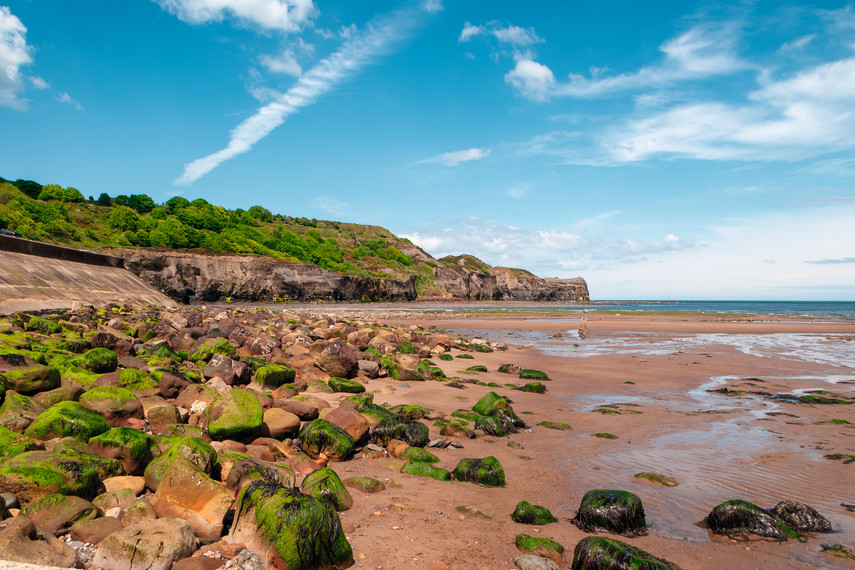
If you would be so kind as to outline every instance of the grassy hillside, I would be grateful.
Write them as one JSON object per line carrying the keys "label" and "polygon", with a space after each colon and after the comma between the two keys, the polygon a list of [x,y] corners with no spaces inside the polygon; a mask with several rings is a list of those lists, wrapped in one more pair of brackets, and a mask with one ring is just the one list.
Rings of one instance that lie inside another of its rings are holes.
{"label": "grassy hillside", "polygon": [[[0,177],[0,228],[19,232],[23,238],[98,251],[113,247],[132,247],[232,254],[251,254],[271,257],[281,261],[313,263],[325,269],[351,274],[384,278],[398,278],[415,274],[420,295],[434,292],[433,269],[440,263],[451,266],[457,263],[453,260],[437,261],[407,240],[398,238],[384,228],[274,214],[262,206],[254,206],[246,210],[229,210],[200,199],[189,201],[181,197],[175,197],[159,205],[146,195],[84,197],[78,190],[24,180],[8,181]],[[490,267],[467,255],[467,264],[477,263],[480,269]]]}

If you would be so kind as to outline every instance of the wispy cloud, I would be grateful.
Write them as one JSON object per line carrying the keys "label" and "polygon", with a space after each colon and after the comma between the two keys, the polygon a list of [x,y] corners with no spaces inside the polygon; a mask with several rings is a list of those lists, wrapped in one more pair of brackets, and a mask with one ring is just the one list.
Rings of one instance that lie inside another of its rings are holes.
{"label": "wispy cloud", "polygon": [[262,65],[267,69],[275,73],[282,73],[296,77],[299,77],[302,73],[302,67],[298,62],[292,50],[287,50],[276,56],[264,55],[261,59]]}
{"label": "wispy cloud", "polygon": [[319,196],[310,201],[311,206],[331,216],[342,217],[351,216],[353,212],[353,206],[347,203],[332,197],[326,196]]}
{"label": "wispy cloud", "polygon": [[74,99],[66,92],[62,92],[57,96],[57,101],[68,105],[82,112],[84,109],[80,103]]}
{"label": "wispy cloud", "polygon": [[480,160],[485,158],[490,155],[491,149],[479,148],[472,148],[464,150],[456,151],[444,153],[418,162],[423,163],[439,163],[448,166],[457,166],[459,163]]}
{"label": "wispy cloud", "polygon": [[466,22],[458,38],[458,43],[464,43],[469,41],[478,36],[490,36],[504,44],[508,44],[515,47],[525,47],[544,42],[538,35],[533,28],[524,28],[513,25],[503,25],[498,22],[494,21],[483,25],[476,25]]}
{"label": "wispy cloud", "polygon": [[519,199],[524,197],[531,191],[532,185],[529,183],[520,183],[512,186],[504,193],[510,197]]}
{"label": "wispy cloud", "polygon": [[0,106],[4,106],[19,110],[25,110],[28,103],[17,96],[24,86],[24,77],[21,72],[21,68],[32,63],[31,48],[26,42],[27,29],[20,20],[11,11],[9,7],[0,6]]}
{"label": "wispy cloud", "polygon": [[821,265],[826,265],[833,264],[831,265],[842,264],[855,264],[855,257],[844,257],[846,258],[829,259],[815,260],[811,260],[804,262],[807,263]]}
{"label": "wispy cloud", "polygon": [[369,23],[365,31],[355,34],[336,51],[303,74],[292,87],[237,126],[232,132],[228,145],[221,150],[186,164],[183,174],[173,183],[181,185],[191,184],[224,162],[248,151],[258,142],[283,123],[289,116],[314,103],[317,98],[333,89],[342,81],[356,73],[375,59],[391,50],[395,44],[404,39],[419,23],[421,9],[409,7],[398,10],[386,16],[380,17]]}

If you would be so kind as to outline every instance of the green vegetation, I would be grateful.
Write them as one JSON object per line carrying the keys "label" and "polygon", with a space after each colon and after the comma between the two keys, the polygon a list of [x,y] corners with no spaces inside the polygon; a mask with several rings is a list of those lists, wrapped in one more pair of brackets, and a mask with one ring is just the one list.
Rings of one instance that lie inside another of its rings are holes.
{"label": "green vegetation", "polygon": [[521,524],[544,525],[558,521],[547,508],[542,506],[532,504],[526,501],[519,502],[511,516],[512,520]]}
{"label": "green vegetation", "polygon": [[571,425],[564,423],[555,422],[549,421],[540,421],[537,425],[547,428],[551,429],[560,430],[564,431],[572,429]]}
{"label": "green vegetation", "polygon": [[668,487],[673,487],[678,485],[678,481],[672,478],[662,474],[650,472],[642,472],[634,475],[635,478],[644,479],[656,484]]}
{"label": "green vegetation", "polygon": [[615,435],[610,433],[604,432],[597,432],[599,433],[594,433],[592,434],[593,436],[598,438],[614,440],[619,438]]}

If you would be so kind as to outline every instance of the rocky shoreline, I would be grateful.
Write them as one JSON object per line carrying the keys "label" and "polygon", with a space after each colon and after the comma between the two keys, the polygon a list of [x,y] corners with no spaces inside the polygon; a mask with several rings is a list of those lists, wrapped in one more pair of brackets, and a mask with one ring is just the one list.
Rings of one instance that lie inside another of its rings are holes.
{"label": "rocky shoreline", "polygon": [[[435,485],[469,485],[481,497],[527,475],[503,453],[483,453],[496,438],[507,440],[506,450],[522,449],[533,429],[559,432],[570,425],[543,420],[533,427],[510,399],[536,398],[548,389],[550,372],[518,366],[506,345],[450,335],[434,327],[411,324],[392,326],[370,320],[264,309],[187,308],[172,310],[112,306],[31,314],[20,313],[0,321],[0,493],[0,557],[14,561],[64,567],[111,568],[342,568],[361,564],[366,555],[350,545],[372,523],[350,518],[348,511],[379,520],[395,513],[450,520],[445,510],[430,516],[420,504]],[[487,541],[514,544],[516,568],[595,568],[630,568],[614,560],[645,560],[648,568],[677,568],[674,564],[611,536],[589,536],[565,553],[565,546],[539,533],[558,519],[531,494],[518,497],[506,536],[490,536]],[[805,504],[789,501],[767,510],[737,499],[724,502],[705,517],[711,532],[737,537],[753,534],[781,541],[829,531],[831,523]],[[584,494],[572,522],[583,532],[628,536],[648,534],[642,499],[629,491],[600,489]],[[373,400],[419,384],[433,384],[447,406],[443,410],[427,400],[380,405]],[[479,388],[477,401],[449,410],[447,400],[469,387]],[[459,521],[494,517],[476,506],[457,507]],[[503,359],[497,371],[512,383],[482,382],[477,377]],[[419,560],[415,568],[497,567]],[[386,507],[377,506],[377,497],[394,496],[403,481],[412,490]],[[396,477],[376,477],[376,469],[397,471]]]}

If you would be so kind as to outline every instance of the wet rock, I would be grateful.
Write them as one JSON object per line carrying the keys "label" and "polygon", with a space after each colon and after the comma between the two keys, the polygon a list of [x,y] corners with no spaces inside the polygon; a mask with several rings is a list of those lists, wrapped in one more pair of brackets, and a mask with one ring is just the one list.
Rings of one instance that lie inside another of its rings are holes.
{"label": "wet rock", "polygon": [[510,401],[506,397],[500,396],[496,393],[491,391],[483,396],[473,407],[473,411],[482,416],[492,416],[497,409],[511,409]]}
{"label": "wet rock", "polygon": [[246,458],[234,463],[228,473],[225,484],[229,491],[236,495],[246,486],[255,481],[262,481],[286,487],[294,487],[296,482],[295,472],[291,467],[275,463],[252,458]]}
{"label": "wet rock", "polygon": [[339,518],[335,510],[327,504],[298,491],[263,482],[255,482],[244,488],[237,500],[235,518],[229,535],[229,541],[244,543],[248,550],[257,553],[265,564],[279,568],[286,567],[290,570],[322,568],[347,567],[353,563],[352,549],[343,532]]}
{"label": "wet rock", "polygon": [[365,392],[365,386],[357,381],[333,376],[329,379],[328,384],[331,389],[335,392],[352,393],[360,393]]}
{"label": "wet rock", "polygon": [[800,533],[826,533],[832,530],[831,522],[820,514],[813,508],[803,503],[792,501],[784,501],[775,506],[772,510],[772,514],[777,516],[791,529]]}
{"label": "wet rock", "polygon": [[161,519],[141,521],[102,539],[93,561],[93,566],[101,568],[131,570],[137,568],[145,568],[149,570],[169,570],[174,562],[190,556],[196,547],[196,540],[188,522],[176,518],[161,518]]}
{"label": "wet rock", "polygon": [[519,570],[559,570],[560,567],[553,561],[547,558],[530,554],[522,554],[514,559],[515,564]]}
{"label": "wet rock", "polygon": [[416,461],[408,461],[401,467],[400,472],[410,474],[428,477],[441,481],[452,481],[452,474],[445,469],[439,468],[428,462]]}
{"label": "wet rock", "polygon": [[493,456],[489,456],[484,458],[462,458],[452,472],[452,476],[459,481],[466,481],[489,487],[501,486],[505,486],[505,476],[503,468],[497,459]]}
{"label": "wet rock", "polygon": [[301,449],[312,458],[317,458],[322,454],[331,461],[343,461],[351,457],[355,444],[354,439],[339,427],[323,419],[317,419],[305,424],[300,433],[299,442]]}
{"label": "wet rock", "polygon": [[514,512],[511,516],[512,520],[521,524],[542,525],[557,522],[557,520],[547,508],[542,506],[532,504],[526,501],[520,501],[517,505]]}
{"label": "wet rock", "polygon": [[51,534],[38,532],[30,519],[25,516],[17,516],[0,523],[0,551],[4,560],[21,563],[52,567],[70,568],[77,566],[77,554],[72,548]]}
{"label": "wet rock", "polygon": [[371,429],[371,439],[373,443],[380,445],[387,445],[391,440],[396,439],[400,440],[411,446],[418,447],[424,447],[430,440],[429,433],[429,429],[424,423],[413,420],[409,420],[399,421],[393,420],[383,422]]}
{"label": "wet rock", "polygon": [[797,537],[797,533],[791,529],[777,516],[747,501],[736,499],[726,501],[713,508],[703,522],[712,532],[729,536],[745,536],[750,534],[784,541],[788,539]]}
{"label": "wet rock", "polygon": [[571,568],[576,569],[629,570],[679,570],[679,567],[663,559],[658,558],[643,550],[613,538],[591,536],[581,540],[574,549],[574,555]]}
{"label": "wet rock", "polygon": [[598,489],[590,491],[584,495],[576,516],[572,521],[582,530],[586,532],[610,532],[626,536],[638,536],[647,534],[644,509],[640,498],[636,495],[627,491]]}
{"label": "wet rock", "polygon": [[525,554],[530,554],[550,559],[560,566],[564,561],[564,549],[562,545],[548,538],[540,537],[534,537],[524,534],[518,534],[515,539],[515,544],[519,550]]}
{"label": "wet rock", "polygon": [[333,507],[337,511],[345,511],[350,509],[353,505],[353,499],[336,472],[327,467],[313,472],[307,475],[303,481],[301,487],[302,492],[326,503]]}

